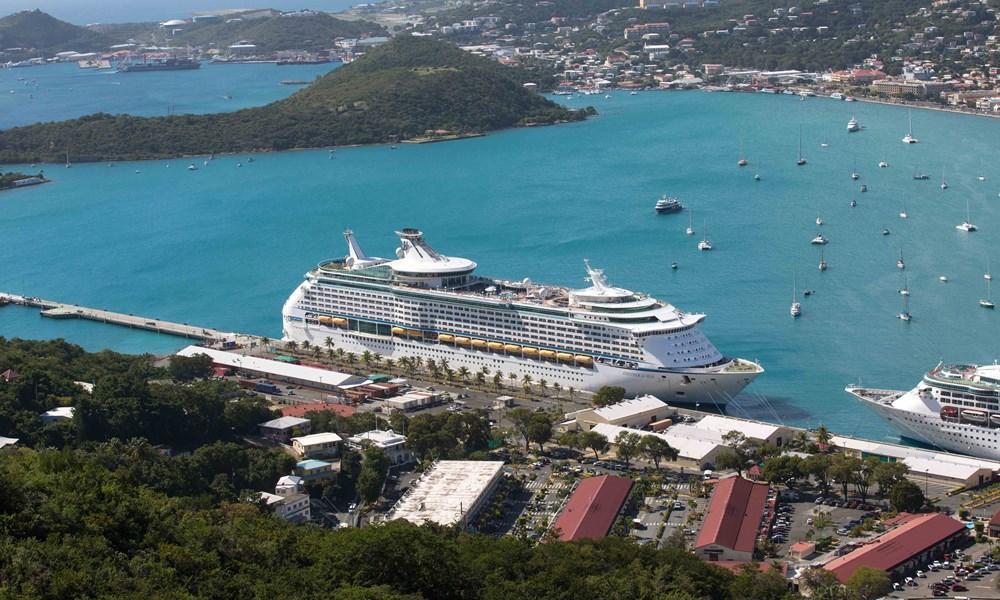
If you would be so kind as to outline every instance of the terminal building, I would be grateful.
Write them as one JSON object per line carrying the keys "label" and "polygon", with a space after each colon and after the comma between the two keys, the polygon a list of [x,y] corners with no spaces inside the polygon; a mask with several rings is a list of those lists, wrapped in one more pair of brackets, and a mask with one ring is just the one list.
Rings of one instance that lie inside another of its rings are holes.
{"label": "terminal building", "polygon": [[599,539],[607,536],[624,506],[633,485],[632,479],[605,475],[583,479],[567,500],[551,528],[559,541],[572,541],[582,539]]}
{"label": "terminal building", "polygon": [[503,461],[437,461],[419,479],[415,481],[387,515],[386,520],[402,519],[417,525],[431,522],[443,525],[457,525],[463,528],[469,524],[491,495],[502,475]]}
{"label": "terminal building", "polygon": [[651,395],[647,395],[598,408],[589,408],[567,414],[567,418],[574,419],[578,429],[586,431],[591,429],[598,424],[608,424],[621,427],[636,428],[642,428],[667,417],[673,410],[666,403]]}
{"label": "terminal building", "polygon": [[890,462],[901,461],[910,468],[910,477],[929,478],[963,487],[971,488],[980,486],[995,480],[1000,469],[1000,462],[985,459],[880,442],[866,440],[844,436],[832,436],[830,444],[862,459],[872,456]]}
{"label": "terminal building", "polygon": [[730,477],[720,480],[716,485],[704,521],[694,546],[695,554],[704,560],[750,562],[753,558],[757,535],[763,519],[768,496],[769,486],[738,477]]}
{"label": "terminal building", "polygon": [[340,391],[343,387],[362,384],[367,380],[362,377],[320,368],[313,367],[197,346],[188,346],[177,352],[178,356],[191,357],[201,354],[209,356],[213,362],[213,366],[234,369],[250,375],[321,390]]}

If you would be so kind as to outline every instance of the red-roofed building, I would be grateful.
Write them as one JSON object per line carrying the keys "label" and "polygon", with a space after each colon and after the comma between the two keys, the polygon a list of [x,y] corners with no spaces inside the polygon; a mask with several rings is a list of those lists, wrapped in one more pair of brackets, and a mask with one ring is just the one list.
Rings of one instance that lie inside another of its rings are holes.
{"label": "red-roofed building", "polygon": [[282,416],[303,417],[308,412],[321,412],[325,411],[334,412],[343,417],[349,417],[355,414],[356,410],[353,406],[344,404],[328,403],[315,403],[311,404],[303,404],[281,407]]}
{"label": "red-roofed building", "polygon": [[738,477],[730,477],[719,481],[716,485],[704,522],[694,546],[695,552],[700,558],[711,561],[750,561],[753,557],[757,533],[763,517],[769,489],[767,484],[760,484]]}
{"label": "red-roofed building", "polygon": [[867,544],[826,564],[823,568],[834,573],[841,582],[846,582],[858,568],[867,567],[885,571],[892,577],[899,577],[909,571],[920,568],[938,558],[963,538],[967,530],[964,523],[942,513],[929,513],[913,517]]}
{"label": "red-roofed building", "polygon": [[632,480],[615,476],[598,476],[582,480],[569,498],[552,527],[557,532],[559,541],[572,541],[582,539],[600,539],[608,534],[628,496],[633,484]]}
{"label": "red-roofed building", "polygon": [[1000,537],[1000,510],[998,510],[992,517],[989,523],[988,530],[988,535],[991,537]]}

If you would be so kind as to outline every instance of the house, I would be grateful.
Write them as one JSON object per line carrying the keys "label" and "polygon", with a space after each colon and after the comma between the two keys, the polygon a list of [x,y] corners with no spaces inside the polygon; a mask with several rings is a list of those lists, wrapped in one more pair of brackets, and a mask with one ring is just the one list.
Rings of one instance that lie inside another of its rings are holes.
{"label": "house", "polygon": [[75,412],[75,407],[57,407],[44,412],[40,415],[40,419],[46,424],[55,422],[72,420]]}
{"label": "house", "polygon": [[334,476],[336,472],[333,464],[325,461],[314,459],[307,459],[297,463],[295,469],[296,475],[303,480],[307,482]]}
{"label": "house", "polygon": [[633,485],[632,479],[605,475],[583,479],[570,496],[554,522],[552,529],[560,541],[572,541],[582,539],[599,539],[607,536],[624,506]]}
{"label": "house", "polygon": [[357,451],[361,451],[370,446],[380,448],[389,457],[391,465],[401,465],[414,461],[414,456],[412,452],[406,445],[406,437],[389,430],[375,430],[358,434],[348,438],[347,443],[350,448]]}
{"label": "house", "polygon": [[288,521],[297,523],[308,522],[311,517],[311,505],[309,496],[303,492],[303,480],[295,476],[286,476],[279,479],[273,494],[266,492],[260,492],[259,497],[275,515]]}
{"label": "house", "polygon": [[16,438],[11,438],[0,436],[0,451],[9,448],[13,448],[17,443],[20,440]]}
{"label": "house", "polygon": [[311,422],[307,419],[296,417],[282,417],[259,424],[259,430],[261,435],[281,442],[288,442],[295,435],[308,434],[311,429]]}
{"label": "house", "polygon": [[300,457],[309,458],[331,457],[339,454],[340,443],[342,438],[335,433],[317,433],[304,436],[296,437],[291,438],[292,448],[298,453]]}
{"label": "house", "polygon": [[566,418],[575,418],[577,428],[586,431],[591,429],[598,424],[608,424],[616,426],[641,429],[652,423],[663,419],[673,412],[666,403],[651,395],[647,395],[598,408],[585,409],[568,414]]}
{"label": "house", "polygon": [[716,485],[703,524],[694,546],[695,554],[704,560],[715,561],[738,561],[747,562],[752,560],[755,546],[757,532],[763,519],[769,488],[767,484],[756,483],[736,476],[720,480]]}
{"label": "house", "polygon": [[12,383],[16,381],[20,376],[18,372],[13,369],[8,369],[0,373],[0,378],[6,383]]}

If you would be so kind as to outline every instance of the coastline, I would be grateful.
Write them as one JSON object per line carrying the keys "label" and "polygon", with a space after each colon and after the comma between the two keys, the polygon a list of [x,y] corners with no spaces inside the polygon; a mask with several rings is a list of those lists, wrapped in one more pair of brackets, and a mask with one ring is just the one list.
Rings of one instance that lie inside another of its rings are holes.
{"label": "coastline", "polygon": [[994,114],[978,111],[972,111],[946,107],[931,103],[895,101],[858,97],[854,97],[856,101],[870,103],[910,108],[914,108],[962,115],[976,117],[983,117],[996,119],[1000,119],[1000,113]]}

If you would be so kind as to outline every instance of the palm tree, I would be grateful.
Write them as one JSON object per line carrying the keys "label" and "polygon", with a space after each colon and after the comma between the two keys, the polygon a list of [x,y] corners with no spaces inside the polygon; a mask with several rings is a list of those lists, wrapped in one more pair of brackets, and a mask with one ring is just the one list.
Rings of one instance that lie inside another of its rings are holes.
{"label": "palm tree", "polygon": [[540,379],[538,383],[540,390],[541,395],[544,397],[547,389],[548,384],[546,380],[544,379]]}
{"label": "palm tree", "polygon": [[295,351],[298,347],[298,343],[294,340],[289,340],[285,345],[286,349],[294,353]]}
{"label": "palm tree", "polygon": [[336,353],[333,348],[329,348],[326,352],[329,360],[332,361],[336,355]]}
{"label": "palm tree", "polygon": [[435,359],[427,358],[425,364],[428,373],[433,373],[437,368],[437,363],[433,360]]}
{"label": "palm tree", "polygon": [[308,351],[311,346],[311,344],[308,340],[304,340],[301,344],[301,348],[305,351]]}
{"label": "palm tree", "polygon": [[365,366],[369,367],[372,361],[372,353],[366,349],[362,354],[362,360]]}
{"label": "palm tree", "polygon": [[355,353],[349,351],[346,355],[347,361],[352,365],[357,361],[357,357]]}
{"label": "palm tree", "polygon": [[446,359],[440,359],[438,362],[439,366],[442,371],[446,371],[449,369],[449,365]]}
{"label": "palm tree", "polygon": [[449,367],[443,368],[445,376],[445,380],[449,383],[453,382],[455,375],[455,371]]}
{"label": "palm tree", "polygon": [[477,386],[485,386],[486,382],[486,375],[481,371],[476,373],[475,379]]}
{"label": "palm tree", "polygon": [[574,387],[571,386],[567,388],[567,395],[569,400],[572,401],[574,397],[576,391]]}
{"label": "palm tree", "polygon": [[508,374],[508,378],[511,382],[511,385],[513,385],[517,382],[518,378],[516,374],[517,373],[511,372]]}
{"label": "palm tree", "polygon": [[423,357],[419,356],[414,357],[413,361],[414,367],[418,370],[420,370],[424,365],[424,361]]}
{"label": "palm tree", "polygon": [[334,342],[332,337],[328,336],[324,339],[324,344],[326,348],[331,349],[334,347]]}
{"label": "palm tree", "polygon": [[378,353],[374,353],[372,356],[372,362],[375,366],[377,368],[383,360],[383,356],[382,355]]}
{"label": "palm tree", "polygon": [[342,348],[338,347],[335,352],[338,359],[342,360],[345,356],[345,350]]}
{"label": "palm tree", "polygon": [[493,383],[496,390],[499,391],[502,389],[502,381],[503,377],[501,372],[497,371],[493,377]]}
{"label": "palm tree", "polygon": [[522,387],[524,392],[526,396],[530,394],[531,390],[531,386],[533,379],[529,374],[525,374],[522,378]]}
{"label": "palm tree", "polygon": [[259,338],[259,342],[261,346],[266,348],[266,347],[270,345],[271,341],[271,339],[265,336],[263,336]]}
{"label": "palm tree", "polygon": [[463,366],[457,370],[457,374],[463,382],[468,383],[470,376],[470,371],[467,367]]}
{"label": "palm tree", "polygon": [[312,353],[315,358],[319,358],[322,352],[321,348],[317,346],[318,347],[314,347]]}
{"label": "palm tree", "polygon": [[816,431],[816,439],[818,443],[824,445],[828,445],[832,437],[831,433],[826,426],[821,424]]}
{"label": "palm tree", "polygon": [[490,371],[489,367],[485,366],[482,366],[480,370],[484,377],[489,376],[491,371]]}
{"label": "palm tree", "polygon": [[385,367],[386,369],[389,373],[391,375],[393,370],[395,366],[395,361],[390,358],[385,360]]}
{"label": "palm tree", "polygon": [[561,384],[559,382],[555,382],[551,385],[557,397],[560,395],[562,388]]}

